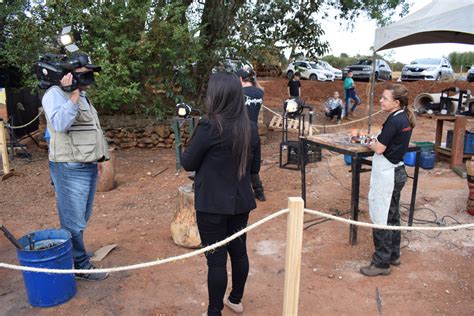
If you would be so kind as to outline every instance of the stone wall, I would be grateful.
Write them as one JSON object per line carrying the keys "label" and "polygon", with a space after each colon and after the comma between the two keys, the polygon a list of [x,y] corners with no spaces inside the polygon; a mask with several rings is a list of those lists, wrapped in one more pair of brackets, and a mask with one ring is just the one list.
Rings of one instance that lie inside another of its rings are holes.
{"label": "stone wall", "polygon": [[[173,128],[173,119],[162,122],[158,122],[154,120],[142,117],[122,115],[106,116],[102,115],[100,118],[101,124],[109,144],[118,148],[130,148],[134,147],[147,148],[174,148],[175,144],[175,134]],[[180,129],[181,141],[185,146],[190,139],[189,124],[184,124]],[[262,120],[259,124],[259,133],[261,136],[262,144],[266,139],[265,134],[268,131]],[[40,129],[40,133],[44,135],[44,128],[45,122],[43,117],[43,123]]]}

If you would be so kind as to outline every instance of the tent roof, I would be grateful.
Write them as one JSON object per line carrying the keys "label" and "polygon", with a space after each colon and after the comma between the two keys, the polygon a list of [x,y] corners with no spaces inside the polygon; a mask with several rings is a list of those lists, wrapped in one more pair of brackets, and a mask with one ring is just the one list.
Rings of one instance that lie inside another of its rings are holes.
{"label": "tent roof", "polygon": [[434,0],[434,1],[417,11],[407,16],[399,21],[385,27],[376,29],[374,47],[376,51],[410,45],[434,43],[457,43],[474,44],[474,1],[470,0],[459,0],[455,1],[443,0]]}

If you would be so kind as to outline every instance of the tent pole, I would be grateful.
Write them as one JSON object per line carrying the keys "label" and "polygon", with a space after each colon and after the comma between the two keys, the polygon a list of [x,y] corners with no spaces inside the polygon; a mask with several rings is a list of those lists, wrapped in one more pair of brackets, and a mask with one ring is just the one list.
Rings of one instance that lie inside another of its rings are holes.
{"label": "tent pole", "polygon": [[369,83],[370,83],[369,102],[368,126],[368,134],[372,133],[371,132],[371,123],[373,109],[374,93],[375,86],[376,82],[375,82],[376,54],[375,50],[374,50],[372,58],[372,69],[370,78]]}

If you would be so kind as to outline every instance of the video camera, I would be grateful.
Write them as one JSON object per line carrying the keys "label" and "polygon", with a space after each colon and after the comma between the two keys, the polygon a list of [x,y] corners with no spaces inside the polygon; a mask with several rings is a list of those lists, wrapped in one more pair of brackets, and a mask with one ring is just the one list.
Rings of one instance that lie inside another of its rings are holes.
{"label": "video camera", "polygon": [[[56,85],[62,88],[64,91],[69,92],[73,91],[79,87],[77,86],[87,86],[94,82],[94,72],[99,72],[102,68],[91,63],[88,55],[83,53],[76,53],[69,57],[66,55],[60,55],[45,53],[35,65],[35,73],[39,81],[39,87],[42,89],[47,89],[52,86]],[[72,73],[73,78],[72,85],[63,87],[60,82],[64,75],[69,73]],[[93,71],[81,72],[74,72],[74,69],[80,68],[85,67]]]}

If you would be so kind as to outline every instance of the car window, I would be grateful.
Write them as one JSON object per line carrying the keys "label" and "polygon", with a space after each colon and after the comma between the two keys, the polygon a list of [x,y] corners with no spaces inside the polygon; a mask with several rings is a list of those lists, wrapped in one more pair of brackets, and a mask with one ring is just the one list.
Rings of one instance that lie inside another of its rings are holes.
{"label": "car window", "polygon": [[442,62],[441,61],[440,59],[430,58],[425,58],[423,59],[417,59],[411,62],[411,64],[425,64],[434,65],[438,65]]}
{"label": "car window", "polygon": [[355,65],[370,65],[372,64],[372,60],[366,59],[362,59],[364,60],[358,60]]}

